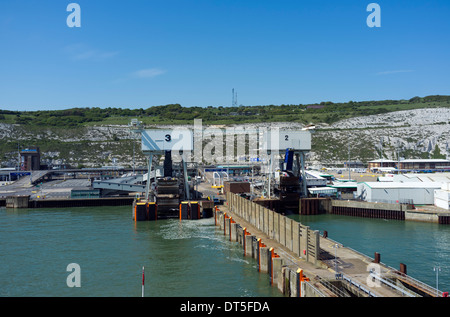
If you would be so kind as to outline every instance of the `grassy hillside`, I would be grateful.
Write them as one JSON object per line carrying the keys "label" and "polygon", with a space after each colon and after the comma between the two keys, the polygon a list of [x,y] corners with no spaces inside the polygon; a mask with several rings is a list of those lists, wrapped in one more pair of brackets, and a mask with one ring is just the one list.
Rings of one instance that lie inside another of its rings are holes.
{"label": "grassy hillside", "polygon": [[394,111],[433,107],[450,107],[450,96],[438,96],[415,97],[408,100],[391,100],[338,103],[328,102],[322,102],[318,104],[302,105],[276,105],[254,106],[224,107],[184,107],[178,104],[151,107],[147,109],[97,108],[77,108],[53,111],[18,111],[0,110],[0,123],[5,123],[44,127],[77,127],[91,125],[126,125],[133,118],[138,118],[145,124],[192,124],[194,119],[202,119],[204,124],[237,124],[267,122],[297,122],[306,124],[311,123],[333,123],[343,119],[359,116],[380,114]]}

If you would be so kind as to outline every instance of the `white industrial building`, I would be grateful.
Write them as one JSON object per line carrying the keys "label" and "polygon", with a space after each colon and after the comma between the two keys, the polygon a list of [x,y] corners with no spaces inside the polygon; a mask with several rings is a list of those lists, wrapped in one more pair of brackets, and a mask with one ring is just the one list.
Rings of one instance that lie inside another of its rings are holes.
{"label": "white industrial building", "polygon": [[394,182],[434,182],[443,184],[445,183],[449,183],[450,181],[450,175],[449,171],[444,173],[420,173],[422,174],[416,173],[394,174],[388,175],[391,176]]}
{"label": "white industrial building", "polygon": [[321,173],[314,171],[310,170],[306,170],[308,171],[305,171],[306,175],[307,185],[309,187],[325,187],[327,184],[327,179],[321,176]]}
{"label": "white industrial building", "polygon": [[434,196],[435,190],[440,190],[442,186],[442,183],[430,182],[363,182],[357,184],[357,198],[370,202],[402,203],[412,203],[416,205],[432,205],[435,203]]}
{"label": "white industrial building", "polygon": [[433,204],[437,207],[449,210],[450,192],[450,173],[445,172],[443,173],[415,173],[395,174],[391,174],[387,177],[379,178],[379,181],[387,181],[405,183],[416,183],[420,188],[421,184],[434,184],[441,187],[433,191],[433,202],[429,204]]}
{"label": "white industrial building", "polygon": [[442,185],[441,189],[438,189],[434,191],[434,205],[440,208],[447,209],[445,210],[450,210],[450,182]]}

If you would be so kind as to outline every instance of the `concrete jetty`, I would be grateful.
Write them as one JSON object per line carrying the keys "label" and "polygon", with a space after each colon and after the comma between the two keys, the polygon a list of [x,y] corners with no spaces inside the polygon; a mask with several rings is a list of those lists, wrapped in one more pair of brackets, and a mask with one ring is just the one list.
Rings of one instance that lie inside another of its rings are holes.
{"label": "concrete jetty", "polygon": [[431,297],[444,295],[432,287],[414,279],[406,275],[406,266],[402,266],[403,272],[384,265],[377,254],[372,258],[357,252],[323,236],[320,236],[318,231],[312,229],[236,194],[226,193],[226,203],[215,210],[215,222],[223,231],[225,238],[240,244],[243,248],[243,255],[255,258],[258,263],[258,270],[262,273],[270,274],[271,283],[287,296],[303,297]]}

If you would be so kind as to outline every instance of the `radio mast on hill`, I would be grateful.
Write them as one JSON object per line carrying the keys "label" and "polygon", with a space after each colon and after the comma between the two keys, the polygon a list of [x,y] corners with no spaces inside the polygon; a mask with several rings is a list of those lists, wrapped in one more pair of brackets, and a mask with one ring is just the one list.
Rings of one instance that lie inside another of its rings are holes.
{"label": "radio mast on hill", "polygon": [[232,90],[232,107],[237,107],[237,91],[236,93],[234,87]]}

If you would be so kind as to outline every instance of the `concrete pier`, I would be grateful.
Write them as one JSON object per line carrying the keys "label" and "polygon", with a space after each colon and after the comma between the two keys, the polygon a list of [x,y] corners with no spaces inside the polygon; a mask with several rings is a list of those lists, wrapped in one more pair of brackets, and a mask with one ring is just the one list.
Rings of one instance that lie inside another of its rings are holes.
{"label": "concrete pier", "polygon": [[15,196],[9,196],[6,198],[6,202],[5,204],[6,208],[28,208],[29,202],[29,196],[22,195],[19,195]]}
{"label": "concrete pier", "polygon": [[[242,227],[243,220],[238,216],[231,212],[226,207],[215,210],[216,223],[223,231],[224,237],[242,245],[243,249],[243,256],[248,256],[254,258],[257,262],[258,271],[263,274],[269,274],[270,278],[270,283],[273,287],[277,287],[282,292],[288,296],[300,296],[301,292],[301,285],[305,289],[311,288],[311,291],[303,294],[314,294],[314,296],[323,296],[321,292],[313,290],[314,286],[302,285],[307,281],[300,281],[300,277],[297,271],[299,270],[298,266],[294,265],[278,254],[273,246],[265,243],[262,238],[257,238],[257,236],[249,232],[246,227]],[[256,228],[251,227],[253,232],[261,233]],[[231,238],[234,232],[236,232],[237,238]],[[261,234],[265,239],[267,235]],[[228,226],[231,230],[227,229]]]}
{"label": "concrete pier", "polygon": [[278,288],[285,296],[306,297],[349,297],[353,296],[364,297],[432,297],[442,293],[432,287],[414,279],[399,271],[379,263],[380,256],[375,259],[361,254],[325,237],[321,237],[318,232],[297,222],[237,195],[228,193],[226,203],[219,208],[215,208],[214,216],[216,225],[221,227],[226,238],[241,245],[243,249],[243,255],[253,257],[257,262],[258,271],[262,274],[269,274],[271,286]]}

